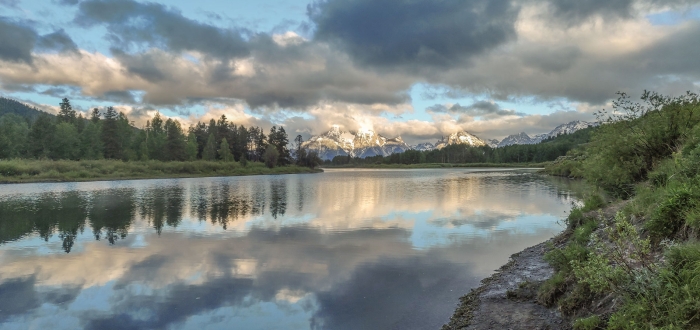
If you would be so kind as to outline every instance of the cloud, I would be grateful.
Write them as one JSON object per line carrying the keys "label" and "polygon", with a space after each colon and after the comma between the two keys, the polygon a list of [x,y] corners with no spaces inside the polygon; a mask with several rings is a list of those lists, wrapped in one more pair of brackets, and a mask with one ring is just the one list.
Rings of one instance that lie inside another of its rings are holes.
{"label": "cloud", "polygon": [[233,29],[223,29],[186,18],[179,12],[158,3],[142,3],[130,0],[88,0],[80,3],[74,22],[81,26],[88,27],[105,24],[110,32],[110,38],[116,47],[128,48],[134,44],[144,44],[151,47],[158,47],[175,51],[197,51],[220,58],[239,57],[246,57],[250,52],[247,43],[241,34],[245,31]]}
{"label": "cloud", "polygon": [[309,18],[316,24],[315,39],[341,45],[357,62],[378,67],[388,67],[407,66],[413,68],[449,66],[489,50],[515,38],[514,24],[519,10],[510,1],[502,0],[489,1],[485,0],[446,1],[414,0],[327,0],[316,1],[307,7]]}
{"label": "cloud", "polygon": [[53,33],[45,35],[40,37],[37,43],[37,48],[45,50],[54,50],[59,52],[70,53],[78,54],[78,48],[74,41],[66,34],[64,30],[60,30]]}
{"label": "cloud", "polygon": [[0,17],[0,59],[5,61],[31,63],[32,61],[32,53],[37,37],[36,32],[29,26],[20,22],[13,21]]}
{"label": "cloud", "polygon": [[0,17],[0,60],[18,63],[33,64],[34,58],[33,53],[36,47],[40,50],[50,50],[64,53],[68,52],[77,53],[77,46],[69,36],[62,30],[57,31],[46,35],[40,36],[29,23],[19,21],[15,21]]}
{"label": "cloud", "polygon": [[429,107],[427,110],[434,113],[448,113],[464,115],[475,117],[521,116],[525,116],[526,114],[521,112],[517,112],[514,110],[509,110],[501,108],[498,104],[492,101],[479,101],[468,106],[463,106],[458,103],[451,105],[440,105],[440,104]]}

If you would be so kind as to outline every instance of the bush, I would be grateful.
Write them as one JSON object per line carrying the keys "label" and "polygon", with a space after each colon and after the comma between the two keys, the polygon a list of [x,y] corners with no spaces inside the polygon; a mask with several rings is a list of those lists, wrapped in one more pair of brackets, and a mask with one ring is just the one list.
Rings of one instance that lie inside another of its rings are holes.
{"label": "bush", "polygon": [[610,329],[650,329],[654,328],[675,329],[695,329],[700,328],[700,243],[691,243],[679,246],[671,247],[666,254],[667,261],[666,266],[656,274],[648,273],[644,276],[638,277],[630,288],[630,292],[625,298],[625,304],[615,313],[611,317],[608,325]]}
{"label": "bush", "polygon": [[576,320],[573,325],[573,330],[590,330],[601,329],[602,322],[599,316],[593,315],[586,318],[581,318]]}

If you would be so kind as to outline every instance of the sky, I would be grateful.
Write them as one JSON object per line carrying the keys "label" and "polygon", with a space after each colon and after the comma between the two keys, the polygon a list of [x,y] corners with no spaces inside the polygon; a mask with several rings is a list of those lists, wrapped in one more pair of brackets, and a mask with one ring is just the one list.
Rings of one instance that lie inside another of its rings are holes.
{"label": "sky", "polygon": [[306,139],[337,125],[348,131],[372,129],[387,137],[401,136],[408,143],[430,142],[463,129],[484,139],[500,139],[514,133],[540,134],[573,120],[595,121],[595,112],[610,108],[619,91],[636,98],[646,89],[674,96],[700,88],[700,0],[274,0],[242,1],[232,0],[166,1],[104,0],[0,0],[0,94],[54,113],[64,96],[80,111],[113,106],[127,115],[140,128],[157,112],[188,125],[225,115],[232,122],[248,126],[284,126],[290,136],[302,135]]}

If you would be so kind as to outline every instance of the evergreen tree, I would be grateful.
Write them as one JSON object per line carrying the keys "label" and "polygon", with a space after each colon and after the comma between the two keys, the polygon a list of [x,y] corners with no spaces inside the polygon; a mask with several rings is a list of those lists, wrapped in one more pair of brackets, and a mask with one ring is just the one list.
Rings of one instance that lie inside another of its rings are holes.
{"label": "evergreen tree", "polygon": [[101,136],[101,131],[99,121],[97,122],[90,121],[86,125],[84,129],[80,135],[80,151],[81,159],[94,160],[103,158],[104,153]]}
{"label": "evergreen tree", "polygon": [[149,155],[148,146],[146,141],[142,141],[139,145],[139,153],[138,151],[139,156],[139,160],[144,161],[148,161],[149,159]]}
{"label": "evergreen tree", "polygon": [[100,112],[98,108],[93,108],[92,112],[91,113],[90,120],[93,124],[97,124],[100,120]]}
{"label": "evergreen tree", "polygon": [[104,157],[108,159],[121,159],[123,155],[123,151],[120,137],[119,136],[119,116],[112,106],[107,108],[102,125],[102,132],[101,136],[104,148]]}
{"label": "evergreen tree", "polygon": [[290,153],[287,147],[289,143],[287,134],[283,127],[280,127],[279,130],[274,126],[270,130],[268,137],[269,144],[274,145],[278,152],[278,160],[277,164],[281,166],[291,164]]}
{"label": "evergreen tree", "polygon": [[234,157],[230,150],[229,145],[226,138],[223,138],[218,151],[220,157],[223,161],[228,162],[233,161]]}
{"label": "evergreen tree", "polygon": [[268,168],[272,168],[276,166],[278,162],[279,154],[278,150],[277,149],[274,145],[270,144],[267,148],[263,156],[263,157],[265,164]]}
{"label": "evergreen tree", "polygon": [[59,114],[57,116],[58,122],[63,122],[75,124],[77,120],[77,113],[72,107],[68,98],[63,98],[61,103],[59,104],[60,106]]}
{"label": "evergreen tree", "polygon": [[68,122],[61,122],[56,125],[55,136],[51,148],[51,157],[54,159],[69,159],[73,160],[78,158],[80,153],[80,139],[76,127],[72,124]]}
{"label": "evergreen tree", "polygon": [[217,160],[216,159],[216,144],[214,134],[210,134],[207,140],[203,153],[203,159],[209,161]]}
{"label": "evergreen tree", "polygon": [[50,155],[50,148],[54,139],[55,129],[55,124],[53,119],[47,114],[42,112],[32,125],[29,133],[28,144],[28,150],[29,156],[36,158],[48,158]]}
{"label": "evergreen tree", "polygon": [[188,136],[187,140],[186,151],[186,157],[188,161],[193,161],[197,159],[198,149],[197,139],[194,133],[190,133]]}
{"label": "evergreen tree", "polygon": [[18,158],[26,156],[27,141],[29,133],[29,128],[27,122],[21,117],[15,114],[11,113],[0,117],[0,158]]}
{"label": "evergreen tree", "polygon": [[186,149],[186,141],[179,122],[171,119],[168,119],[165,124],[166,134],[167,134],[166,143],[166,160],[175,161],[183,161],[187,158]]}

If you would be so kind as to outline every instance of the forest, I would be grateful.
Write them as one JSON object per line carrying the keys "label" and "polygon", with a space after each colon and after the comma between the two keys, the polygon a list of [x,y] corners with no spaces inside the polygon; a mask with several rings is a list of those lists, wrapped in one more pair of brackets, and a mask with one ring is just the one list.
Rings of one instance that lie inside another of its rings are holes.
{"label": "forest", "polygon": [[[158,113],[141,129],[134,127],[125,114],[116,111],[112,106],[102,110],[94,108],[87,119],[73,109],[67,97],[61,101],[59,114],[55,116],[26,106],[13,100],[2,98],[0,102],[0,159],[94,160],[107,159],[127,161],[214,161],[237,162],[245,166],[249,162],[263,162],[270,168],[277,166],[296,165],[314,168],[321,162],[314,153],[299,153],[299,157],[293,158],[288,148],[289,138],[283,127],[272,127],[267,135],[260,127],[247,127],[231,123],[223,114],[219,120],[212,120],[208,123],[198,123],[186,131],[177,120],[165,119]],[[296,140],[299,147],[302,141],[300,135]]]}

